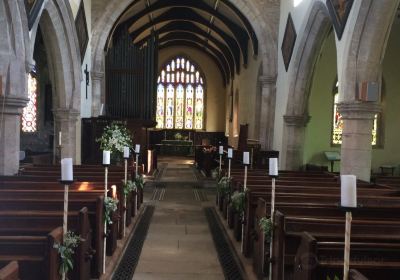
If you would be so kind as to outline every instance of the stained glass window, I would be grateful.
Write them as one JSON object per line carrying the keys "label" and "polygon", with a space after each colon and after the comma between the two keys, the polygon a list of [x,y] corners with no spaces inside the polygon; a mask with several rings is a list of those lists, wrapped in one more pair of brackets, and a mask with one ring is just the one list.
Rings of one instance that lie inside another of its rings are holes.
{"label": "stained glass window", "polygon": [[[341,145],[342,143],[343,124],[343,120],[341,114],[338,112],[337,107],[339,100],[338,83],[336,83],[336,86],[334,92],[334,96],[333,117],[333,121],[332,140],[332,144],[337,145]],[[379,116],[380,115],[376,114],[374,119],[372,131],[372,145],[375,146],[377,145],[378,129],[378,120]]]}
{"label": "stained glass window", "polygon": [[205,93],[202,74],[198,67],[189,60],[181,57],[177,57],[164,66],[158,78],[156,113],[157,128],[178,129],[203,129],[204,125],[204,115]]}
{"label": "stained glass window", "polygon": [[29,100],[26,107],[23,109],[22,116],[22,131],[25,132],[36,132],[37,130],[37,98],[38,92],[37,83],[37,79],[34,74],[30,73],[29,75],[28,73],[28,98]]}

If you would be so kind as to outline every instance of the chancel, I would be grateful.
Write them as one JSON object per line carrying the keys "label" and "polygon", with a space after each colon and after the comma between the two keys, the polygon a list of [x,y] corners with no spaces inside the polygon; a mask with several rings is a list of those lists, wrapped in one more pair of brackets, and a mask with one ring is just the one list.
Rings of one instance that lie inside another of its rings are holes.
{"label": "chancel", "polygon": [[398,127],[400,99],[400,0],[127,0],[0,0],[0,279],[11,280],[167,279],[374,280],[398,280],[400,276],[400,131]]}

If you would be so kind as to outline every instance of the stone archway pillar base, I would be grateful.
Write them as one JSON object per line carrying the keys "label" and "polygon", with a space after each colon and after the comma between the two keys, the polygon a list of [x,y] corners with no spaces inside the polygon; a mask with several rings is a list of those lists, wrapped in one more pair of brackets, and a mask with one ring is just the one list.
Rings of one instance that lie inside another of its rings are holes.
{"label": "stone archway pillar base", "polygon": [[29,100],[23,97],[5,97],[0,96],[0,117],[1,115],[0,124],[0,175],[13,175],[17,174],[19,167],[20,138],[21,124],[21,118],[22,110],[26,105]]}
{"label": "stone archway pillar base", "polygon": [[373,127],[373,121],[376,114],[380,112],[380,105],[375,103],[371,103],[352,101],[354,102],[345,102],[338,104],[338,110],[342,116],[343,120],[343,127],[341,151],[341,165],[340,170],[341,174],[349,174],[356,175],[358,179],[369,182],[371,173],[372,145],[371,146],[372,136],[371,132]]}
{"label": "stone archway pillar base", "polygon": [[302,168],[303,164],[304,143],[305,133],[306,127],[311,117],[307,115],[285,115],[284,118],[285,125],[284,128],[284,146],[287,149],[283,151],[285,153],[281,155],[281,168],[288,170],[298,170]]}

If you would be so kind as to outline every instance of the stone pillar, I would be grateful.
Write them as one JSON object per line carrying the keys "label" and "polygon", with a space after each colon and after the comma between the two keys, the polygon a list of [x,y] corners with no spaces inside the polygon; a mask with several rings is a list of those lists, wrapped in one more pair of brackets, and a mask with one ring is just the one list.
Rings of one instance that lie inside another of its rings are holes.
{"label": "stone pillar", "polygon": [[76,136],[77,138],[76,128],[77,122],[80,116],[79,112],[74,110],[61,108],[63,109],[59,109],[53,110],[54,117],[55,121],[55,132],[57,140],[59,131],[63,132],[62,133],[62,139],[61,158],[69,157],[73,158],[76,164],[76,155],[77,151],[76,146]]}
{"label": "stone pillar", "polygon": [[0,96],[0,175],[13,175],[17,173],[19,168],[20,135],[21,127],[21,118],[22,110],[26,105],[29,100],[23,97],[8,97]]}
{"label": "stone pillar", "polygon": [[352,174],[357,176],[357,178],[366,181],[370,182],[372,151],[372,136],[373,120],[376,114],[380,112],[380,105],[376,103],[372,103],[354,101],[350,102],[343,102],[338,105],[338,110],[342,116],[343,122],[343,127],[341,151],[341,174]]}
{"label": "stone pillar", "polygon": [[310,119],[309,115],[284,115],[284,135],[283,146],[286,150],[282,151],[281,160],[281,168],[288,170],[299,170],[303,165],[304,149],[305,133],[306,127]]}
{"label": "stone pillar", "polygon": [[92,86],[92,117],[96,117],[99,116],[102,102],[102,95],[101,97],[102,89],[102,84],[104,77],[104,72],[99,72],[93,71],[91,72]]}
{"label": "stone pillar", "polygon": [[271,150],[273,145],[275,112],[276,92],[276,76],[264,76],[259,76],[259,81],[261,85],[261,102],[260,121],[260,132],[259,130],[261,148],[264,150]]}

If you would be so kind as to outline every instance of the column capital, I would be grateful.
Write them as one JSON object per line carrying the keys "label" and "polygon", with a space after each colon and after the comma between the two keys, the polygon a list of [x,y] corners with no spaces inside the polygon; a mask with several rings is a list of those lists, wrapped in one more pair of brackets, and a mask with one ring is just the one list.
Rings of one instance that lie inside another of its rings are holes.
{"label": "column capital", "polygon": [[381,105],[375,102],[367,102],[354,101],[350,102],[342,102],[337,105],[338,111],[342,116],[343,119],[369,119],[373,120],[375,117],[375,115],[381,112]]}
{"label": "column capital", "polygon": [[306,115],[287,115],[283,116],[285,122],[287,126],[294,126],[301,127],[305,127],[311,118],[310,116]]}
{"label": "column capital", "polygon": [[80,116],[80,112],[76,110],[63,108],[57,108],[59,109],[54,109],[53,112],[55,119],[59,120],[60,121],[67,121],[76,122]]}
{"label": "column capital", "polygon": [[0,105],[1,103],[2,105],[4,101],[4,112],[3,110],[3,106],[1,105],[0,108],[0,113],[2,113],[10,115],[17,115],[21,114],[23,108],[25,107],[29,100],[27,97],[21,97],[9,96],[3,97],[5,96],[0,96]]}
{"label": "column capital", "polygon": [[92,69],[91,74],[92,81],[93,80],[102,80],[104,77],[104,72],[100,71],[93,71]]}
{"label": "column capital", "polygon": [[276,76],[260,75],[258,79],[258,80],[261,84],[263,87],[268,86],[275,85],[276,83],[277,78]]}

